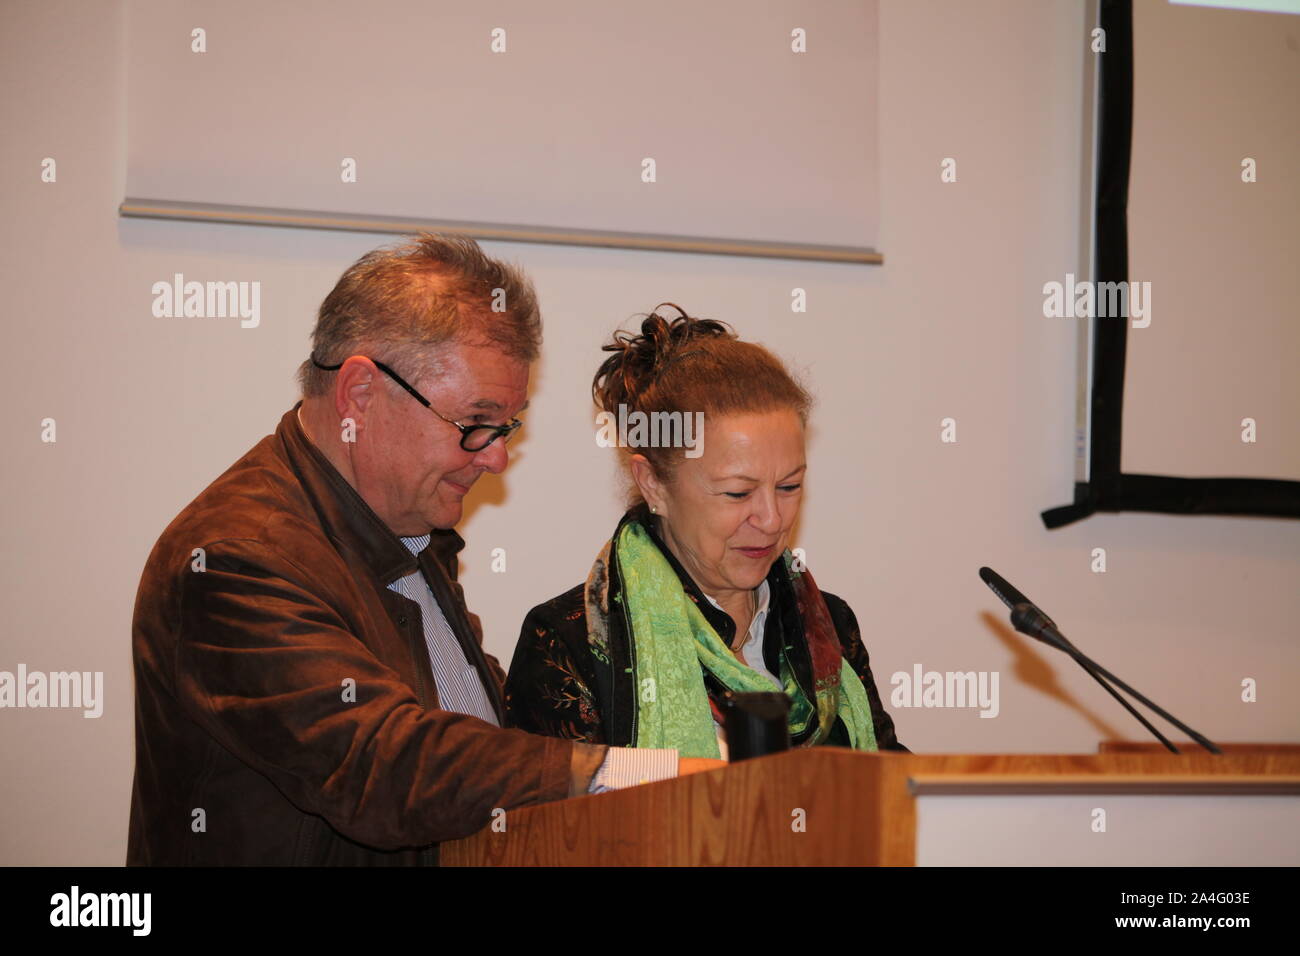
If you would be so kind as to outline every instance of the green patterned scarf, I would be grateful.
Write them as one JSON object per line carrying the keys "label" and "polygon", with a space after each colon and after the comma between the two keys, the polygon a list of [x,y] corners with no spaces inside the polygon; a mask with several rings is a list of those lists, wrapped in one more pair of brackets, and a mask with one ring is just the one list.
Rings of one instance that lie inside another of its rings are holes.
{"label": "green patterned scarf", "polygon": [[[772,692],[771,680],[739,662],[685,590],[674,569],[643,526],[635,520],[625,520],[597,560],[592,579],[601,583],[598,598],[588,589],[588,623],[593,652],[603,659],[609,608],[592,606],[606,601],[611,590],[626,613],[626,621],[635,649],[634,689],[637,695],[635,747],[674,748],[684,757],[719,757],[714,714],[704,682],[701,665],[724,686],[735,692]],[[872,751],[877,749],[868,699],[861,681],[844,658],[823,598],[807,571],[796,571],[788,550],[781,557],[781,568],[792,586],[812,662],[815,700],[808,700],[782,650],[779,678],[791,703],[789,722],[792,739],[805,734],[804,747],[825,742],[838,718],[843,721],[853,748]],[[610,583],[605,576],[612,563],[620,580]],[[617,547],[617,562],[609,562],[610,545]]]}

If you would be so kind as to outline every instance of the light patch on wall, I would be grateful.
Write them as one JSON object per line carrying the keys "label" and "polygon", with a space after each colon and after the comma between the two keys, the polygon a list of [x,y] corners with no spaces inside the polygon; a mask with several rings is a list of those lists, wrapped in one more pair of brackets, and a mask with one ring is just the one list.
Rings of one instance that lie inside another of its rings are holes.
{"label": "light patch on wall", "polygon": [[1168,0],[1171,4],[1199,6],[1244,11],[1300,14],[1300,0]]}

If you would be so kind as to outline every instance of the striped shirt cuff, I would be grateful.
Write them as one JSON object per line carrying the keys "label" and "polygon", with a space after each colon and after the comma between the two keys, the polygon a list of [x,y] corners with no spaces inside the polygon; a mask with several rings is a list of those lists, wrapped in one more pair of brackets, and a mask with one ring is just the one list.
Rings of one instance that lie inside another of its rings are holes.
{"label": "striped shirt cuff", "polygon": [[673,778],[678,775],[678,752],[674,749],[658,749],[611,747],[588,788],[590,793],[598,793]]}

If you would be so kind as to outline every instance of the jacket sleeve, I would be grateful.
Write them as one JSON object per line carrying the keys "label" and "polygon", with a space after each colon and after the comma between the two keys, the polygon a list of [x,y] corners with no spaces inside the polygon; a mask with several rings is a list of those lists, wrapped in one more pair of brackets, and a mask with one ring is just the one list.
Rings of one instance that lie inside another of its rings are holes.
{"label": "jacket sleeve", "polygon": [[321,816],[342,835],[379,850],[419,846],[470,835],[489,823],[494,808],[507,809],[564,797],[568,792],[572,744],[496,727],[472,716],[422,707],[414,689],[352,633],[342,614],[320,595],[323,585],[275,548],[253,540],[223,540],[208,545],[206,571],[182,571],[173,685],[180,705],[230,753],[265,776],[300,809]]}
{"label": "jacket sleeve", "polygon": [[878,749],[905,752],[911,751],[898,741],[892,716],[884,709],[870,668],[869,655],[862,641],[856,617],[847,603],[837,596],[826,592],[822,592],[840,640],[843,655],[863,683],[869,700]]}
{"label": "jacket sleeve", "polygon": [[[576,634],[573,621],[556,621],[564,615],[556,613],[557,600],[530,610],[523,623],[505,687],[505,706],[510,726],[543,735],[593,743],[606,743],[601,713],[593,689],[595,676],[575,658],[565,637]],[[579,619],[576,626],[586,632]]]}

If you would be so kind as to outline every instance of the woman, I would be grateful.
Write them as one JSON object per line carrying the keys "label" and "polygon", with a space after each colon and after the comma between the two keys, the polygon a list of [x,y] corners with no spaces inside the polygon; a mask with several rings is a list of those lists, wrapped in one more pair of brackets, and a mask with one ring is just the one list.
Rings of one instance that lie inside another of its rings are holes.
{"label": "woman", "polygon": [[641,334],[616,333],[592,386],[597,405],[616,419],[636,422],[631,413],[679,413],[677,421],[690,424],[703,412],[704,434],[686,428],[674,433],[686,447],[626,447],[634,499],[582,584],[533,609],[525,619],[506,685],[506,707],[514,725],[533,732],[610,745],[677,749],[682,757],[726,758],[720,706],[726,692],[782,691],[791,699],[789,718],[792,746],[836,745],[865,750],[904,750],[880,701],[854,614],[842,599],[821,591],[786,547],[800,507],[805,470],[805,428],[811,398],[772,354],[759,345],[741,341],[720,322],[680,315],[670,322],[654,312],[642,323]]}

